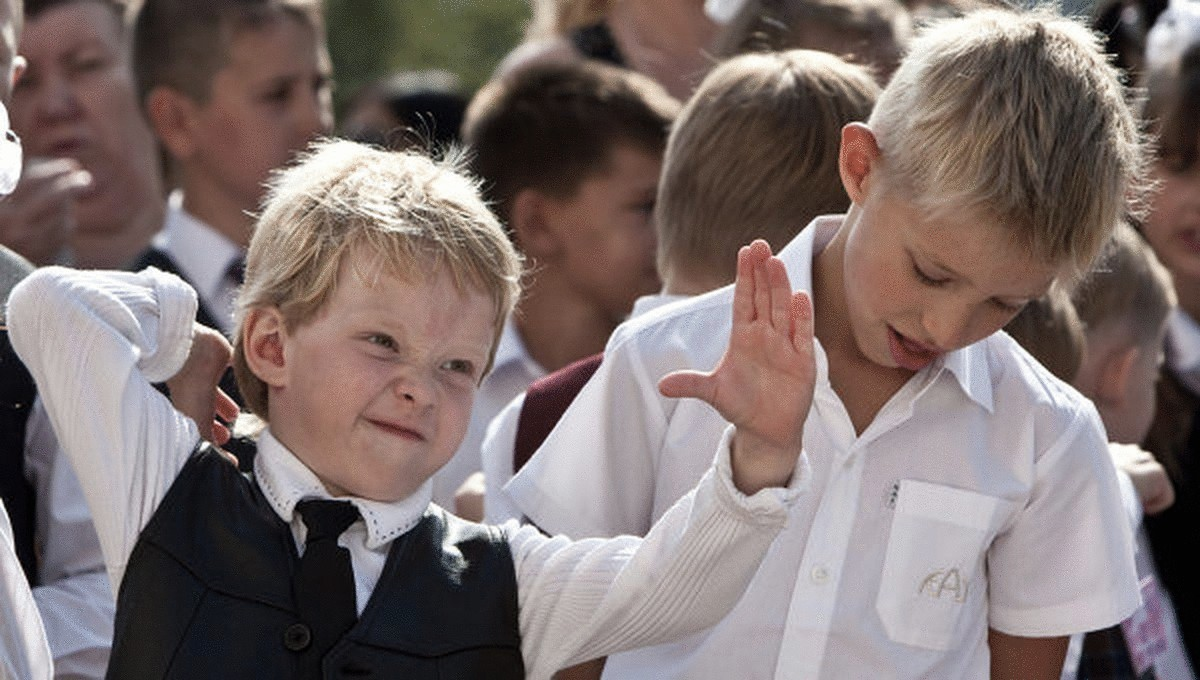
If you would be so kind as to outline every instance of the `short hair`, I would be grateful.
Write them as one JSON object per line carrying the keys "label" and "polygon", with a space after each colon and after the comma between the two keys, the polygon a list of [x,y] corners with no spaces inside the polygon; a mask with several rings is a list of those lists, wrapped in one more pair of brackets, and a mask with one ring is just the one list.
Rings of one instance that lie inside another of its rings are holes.
{"label": "short hair", "polygon": [[1081,321],[1067,291],[1060,287],[1052,287],[1044,296],[1030,301],[1003,329],[1050,372],[1064,382],[1072,383],[1080,370],[1086,345],[1086,339]]}
{"label": "short hair", "polygon": [[829,51],[855,62],[871,66],[878,80],[884,81],[897,66],[911,36],[912,27],[908,10],[899,0],[748,0],[726,26],[714,50],[717,55],[728,56],[745,53],[801,48]]}
{"label": "short hair", "polygon": [[[475,289],[490,295],[495,305],[495,340],[519,293],[520,258],[478,192],[478,183],[461,171],[461,157],[436,162],[420,153],[387,151],[345,140],[315,142],[290,166],[274,173],[246,256],[245,282],[238,296],[233,365],[239,388],[252,412],[267,419],[268,398],[266,385],[248,368],[242,336],[244,320],[249,309],[278,308],[289,328],[299,327],[314,318],[333,294],[339,273],[352,252],[369,253],[374,259],[371,271],[355,272],[369,280],[383,272],[407,281],[419,281],[437,267],[445,266],[460,290]],[[494,354],[494,342],[487,369]]]}
{"label": "short hair", "polygon": [[1131,224],[1122,222],[1116,229],[1104,250],[1098,265],[1080,284],[1074,293],[1074,301],[1085,330],[1090,333],[1117,323],[1124,325],[1137,345],[1144,346],[1160,341],[1160,334],[1170,312],[1176,306],[1176,298],[1170,273],[1155,255],[1151,247]]}
{"label": "short hair", "polygon": [[586,179],[607,169],[613,148],[624,142],[657,154],[664,148],[669,128],[679,111],[680,103],[649,77],[629,70],[586,60],[530,64],[485,85],[469,103],[461,137],[473,152],[472,168],[485,182],[485,193],[506,222],[511,199],[522,189],[532,188],[557,198],[569,198]]}
{"label": "short hair", "polygon": [[1174,3],[1161,14],[1148,34],[1145,64],[1146,92],[1145,117],[1157,130],[1157,155],[1168,167],[1177,172],[1191,171],[1200,159],[1200,88],[1200,7],[1191,2]]}
{"label": "short hair", "polygon": [[656,204],[660,273],[675,270],[729,283],[734,278],[737,248],[756,238],[764,238],[776,252],[817,215],[844,212],[850,203],[837,170],[841,127],[867,118],[880,89],[865,68],[848,63],[831,54],[806,50],[741,55],[723,62],[707,75],[676,121],[668,141]]}
{"label": "short hair", "polygon": [[283,17],[296,19],[315,32],[319,43],[324,41],[324,23],[320,0],[144,0],[134,24],[134,67],[140,100],[144,100],[155,87],[167,86],[202,104],[209,102],[213,77],[228,64],[233,39],[243,30],[257,30]]}
{"label": "short hair", "polygon": [[884,89],[868,122],[880,147],[883,183],[935,216],[971,214],[1009,228],[1013,243],[1043,262],[1064,267],[1064,283],[1085,273],[1116,223],[1125,213],[1143,209],[1142,195],[1146,187],[1146,146],[1118,75],[1099,48],[1098,38],[1081,24],[1041,8],[1023,12],[987,9],[930,24],[912,44],[910,53]]}

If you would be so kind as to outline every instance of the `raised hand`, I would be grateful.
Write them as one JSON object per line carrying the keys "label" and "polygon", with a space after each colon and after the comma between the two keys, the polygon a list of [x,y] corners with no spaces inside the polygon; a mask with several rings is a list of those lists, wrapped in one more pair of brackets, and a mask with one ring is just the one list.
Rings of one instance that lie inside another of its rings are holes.
{"label": "raised hand", "polygon": [[183,366],[167,383],[173,405],[179,411],[194,420],[202,438],[218,446],[223,445],[230,437],[229,429],[220,421],[231,422],[238,416],[238,407],[217,385],[224,371],[229,365],[232,353],[231,345],[219,331],[195,323],[191,350]]}
{"label": "raised hand", "polygon": [[734,482],[743,493],[751,494],[764,487],[785,485],[793,472],[802,444],[804,424],[811,406],[816,375],[813,345],[813,313],[810,299],[805,292],[792,293],[783,262],[772,256],[768,243],[758,240],[739,251],[733,305],[733,321],[729,346],[713,372],[680,371],[665,376],[659,383],[660,392],[667,397],[690,397],[705,400],[736,427],[732,457]]}

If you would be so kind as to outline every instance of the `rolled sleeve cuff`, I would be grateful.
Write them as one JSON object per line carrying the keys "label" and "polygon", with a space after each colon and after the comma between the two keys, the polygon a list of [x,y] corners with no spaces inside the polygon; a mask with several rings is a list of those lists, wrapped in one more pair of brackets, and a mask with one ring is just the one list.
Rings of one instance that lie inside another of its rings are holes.
{"label": "rolled sleeve cuff", "polygon": [[768,487],[748,496],[740,491],[734,484],[731,457],[732,438],[736,428],[730,424],[725,430],[718,446],[715,463],[717,495],[730,509],[752,521],[773,523],[786,517],[788,510],[803,494],[807,493],[811,485],[812,472],[805,452],[801,451],[789,483],[783,487]]}

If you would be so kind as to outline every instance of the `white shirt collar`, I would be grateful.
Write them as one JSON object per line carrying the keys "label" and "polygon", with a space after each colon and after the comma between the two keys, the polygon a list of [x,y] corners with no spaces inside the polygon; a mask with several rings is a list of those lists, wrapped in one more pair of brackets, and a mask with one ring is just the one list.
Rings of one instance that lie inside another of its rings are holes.
{"label": "white shirt collar", "polygon": [[491,372],[496,373],[511,365],[518,365],[527,375],[536,376],[546,375],[546,371],[531,357],[516,327],[511,314],[506,321],[498,342]]}
{"label": "white shirt collar", "polygon": [[204,222],[184,210],[182,206],[182,193],[176,190],[169,197],[164,228],[157,240],[158,246],[168,254],[178,266],[184,276],[197,291],[201,299],[207,302],[218,299],[225,281],[225,276],[231,263],[244,255],[242,248]]}
{"label": "white shirt collar", "polygon": [[[812,274],[815,255],[822,251],[834,237],[844,220],[844,215],[818,216],[784,247],[778,255],[783,261],[794,290],[812,291]],[[986,350],[981,341],[964,348],[947,353],[923,369],[934,377],[944,370],[952,374],[966,395],[989,412],[993,410],[993,388]]]}
{"label": "white shirt collar", "polygon": [[[254,461],[254,473],[259,487],[279,517],[290,525],[302,524],[295,512],[296,503],[307,498],[334,499],[313,472],[266,429],[259,437],[257,454]],[[432,483],[428,480],[411,495],[397,502],[383,502],[351,497],[336,499],[351,501],[359,511],[367,531],[367,548],[378,550],[409,530],[419,522],[431,502]]]}

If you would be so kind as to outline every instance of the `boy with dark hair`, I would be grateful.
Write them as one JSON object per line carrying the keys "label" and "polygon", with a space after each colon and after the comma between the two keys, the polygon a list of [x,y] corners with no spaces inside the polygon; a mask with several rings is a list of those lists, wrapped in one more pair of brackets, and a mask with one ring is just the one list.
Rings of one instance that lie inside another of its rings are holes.
{"label": "boy with dark hair", "polygon": [[199,321],[228,333],[233,330],[233,302],[253,221],[250,215],[258,208],[269,172],[283,165],[315,136],[331,129],[330,67],[320,3],[315,0],[145,0],[137,15],[134,37],[134,63],[139,94],[148,119],[166,154],[180,190],[171,196],[165,228],[138,265],[152,265],[178,274],[195,287],[201,299]]}
{"label": "boy with dark hair", "polygon": [[637,297],[658,290],[652,213],[667,133],[681,105],[650,78],[625,69],[589,62],[532,65],[485,85],[469,105],[462,135],[474,154],[473,169],[484,179],[486,195],[528,263],[529,277],[515,316],[506,324],[494,370],[481,388],[469,431],[456,458],[435,478],[435,500],[447,503],[467,476],[481,469],[480,449],[487,422],[535,379],[601,350],[612,330],[627,317]]}

